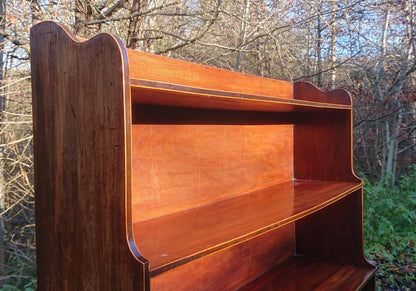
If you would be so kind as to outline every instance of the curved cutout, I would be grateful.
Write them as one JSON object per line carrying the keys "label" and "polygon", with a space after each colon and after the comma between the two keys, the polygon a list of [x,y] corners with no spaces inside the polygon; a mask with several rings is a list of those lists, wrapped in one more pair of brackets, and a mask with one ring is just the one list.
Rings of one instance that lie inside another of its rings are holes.
{"label": "curved cutout", "polygon": [[293,86],[294,90],[294,99],[303,100],[307,101],[320,102],[332,104],[352,105],[352,99],[350,95],[347,90],[341,89],[337,89],[329,91],[323,91],[313,84],[308,82],[294,82]]}

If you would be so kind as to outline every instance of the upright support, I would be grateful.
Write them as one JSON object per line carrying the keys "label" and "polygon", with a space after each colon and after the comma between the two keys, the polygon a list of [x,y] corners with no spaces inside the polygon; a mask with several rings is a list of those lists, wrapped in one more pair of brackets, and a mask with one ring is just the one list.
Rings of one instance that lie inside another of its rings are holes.
{"label": "upright support", "polygon": [[147,290],[149,285],[146,281],[147,263],[140,255],[135,247],[131,231],[130,174],[130,123],[131,117],[127,57],[119,39],[109,34],[102,34],[89,41],[81,42],[59,25],[51,22],[42,22],[31,29],[31,42],[34,130],[35,178],[38,290]]}

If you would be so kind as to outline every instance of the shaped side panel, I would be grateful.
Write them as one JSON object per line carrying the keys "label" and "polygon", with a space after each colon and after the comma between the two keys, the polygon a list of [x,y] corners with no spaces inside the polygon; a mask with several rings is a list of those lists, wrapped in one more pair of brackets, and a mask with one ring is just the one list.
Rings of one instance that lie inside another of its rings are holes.
{"label": "shaped side panel", "polygon": [[294,99],[301,100],[319,102],[323,102],[333,104],[352,105],[351,95],[346,90],[342,89],[337,89],[326,92],[321,90],[314,85],[308,82],[293,82],[293,93]]}
{"label": "shaped side panel", "polygon": [[78,42],[75,37],[58,24],[51,22],[44,22],[32,27],[31,34],[32,83],[34,125],[35,185],[38,286],[40,290],[148,290],[147,262],[140,255],[135,247],[131,232],[130,173],[130,99],[128,87],[128,62],[121,41],[109,34],[102,34],[86,42]]}
{"label": "shaped side panel", "polygon": [[[352,107],[345,109],[332,109],[306,113],[299,115],[298,121],[294,128],[294,175],[296,179],[302,179],[360,182],[360,179],[353,173],[352,134]],[[294,85],[294,98],[298,100],[303,100],[336,104],[351,105],[351,97],[348,92],[342,89],[333,90],[328,92],[322,91],[310,83],[302,82],[296,82]]]}

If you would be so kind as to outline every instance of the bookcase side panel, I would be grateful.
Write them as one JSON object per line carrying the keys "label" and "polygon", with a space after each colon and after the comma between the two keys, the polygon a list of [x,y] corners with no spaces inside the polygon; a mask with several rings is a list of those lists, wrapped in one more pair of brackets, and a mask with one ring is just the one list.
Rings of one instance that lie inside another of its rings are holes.
{"label": "bookcase side panel", "polygon": [[346,90],[338,89],[326,92],[307,82],[294,82],[294,99],[319,102],[324,102],[349,105],[349,109],[322,109],[315,112],[304,113],[299,115],[299,119],[294,129],[294,177],[300,179],[309,179],[360,182],[360,178],[356,177],[353,171],[352,137],[352,102],[350,94]]}
{"label": "bookcase side panel", "polygon": [[298,254],[323,259],[335,261],[341,263],[373,268],[366,260],[364,256],[363,245],[362,206],[362,189],[359,189],[345,198],[303,219],[296,222],[296,251]]}
{"label": "bookcase side panel", "polygon": [[333,181],[339,181],[360,182],[353,172],[352,163],[352,132],[351,125],[352,115],[351,110],[323,110],[320,112],[306,113],[299,115],[299,119],[294,128],[294,176],[298,179],[328,180]]}
{"label": "bookcase side panel", "polygon": [[127,181],[126,145],[128,123],[125,108],[126,88],[125,77],[126,69],[119,40],[108,34],[102,34],[87,42],[79,42],[61,26],[52,22],[42,22],[31,29],[31,42],[34,130],[35,182],[38,289],[43,290],[141,290],[146,288],[146,260],[138,258],[139,254],[129,247],[128,234],[128,225],[126,217]]}

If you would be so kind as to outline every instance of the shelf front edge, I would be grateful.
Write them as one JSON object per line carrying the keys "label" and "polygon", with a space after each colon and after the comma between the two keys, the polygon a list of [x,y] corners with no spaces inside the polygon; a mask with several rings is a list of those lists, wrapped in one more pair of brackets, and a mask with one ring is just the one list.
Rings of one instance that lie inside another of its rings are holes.
{"label": "shelf front edge", "polygon": [[[305,185],[311,181],[298,181],[297,180],[277,185],[277,190],[273,190],[273,186],[263,190],[257,191],[196,208],[139,222],[133,223],[133,229],[135,237],[139,238],[141,233],[147,233],[146,241],[136,241],[136,243],[150,263],[150,272],[151,276],[155,276],[186,263],[237,244],[293,222],[336,202],[357,190],[361,187],[362,183],[343,182],[319,181],[316,183],[328,183],[329,188],[340,187],[331,197],[326,198],[325,194],[321,194],[321,199],[317,202],[309,202],[314,206],[308,206],[303,209],[296,210],[293,214],[275,221],[266,223],[254,229],[233,236],[229,239],[229,233],[225,234],[225,239],[216,242],[202,242],[201,245],[209,245],[201,248],[193,242],[184,249],[191,250],[185,254],[183,249],[178,252],[184,255],[172,255],[173,259],[168,259],[169,250],[167,246],[160,246],[160,250],[153,254],[149,253],[149,246],[151,248],[158,243],[153,236],[161,238],[161,242],[176,241],[177,245],[181,246],[192,241],[192,238],[199,237],[203,237],[203,232],[214,233],[218,233],[224,230],[218,228],[215,223],[212,223],[214,229],[203,230],[198,223],[206,220],[213,216],[222,221],[231,221],[231,225],[224,226],[223,229],[230,229],[242,227],[241,225],[232,225],[233,212],[224,215],[230,217],[221,217],[225,214],[216,214],[214,209],[219,208],[230,209],[230,203],[241,213],[248,210],[247,222],[252,216],[255,217],[255,211],[252,209],[244,210],[240,206],[247,204],[247,200],[255,199],[265,201],[269,201],[273,191],[278,192],[291,187],[290,183],[300,183]],[[179,233],[177,226],[180,222],[190,224],[183,227],[189,229],[189,233]],[[149,234],[150,229],[154,231],[154,235]],[[259,205],[264,202],[254,201]],[[308,192],[308,190],[303,189],[304,194]],[[172,229],[177,231],[177,233],[172,233]],[[271,213],[276,209],[269,209]],[[319,189],[319,185],[314,187]],[[260,197],[256,199],[256,195]],[[325,191],[316,190],[321,192]]]}
{"label": "shelf front edge", "polygon": [[284,96],[279,96],[277,91],[275,97],[245,94],[225,91],[198,88],[166,83],[135,79],[130,79],[132,103],[185,107],[212,109],[235,110],[258,111],[284,112],[303,111],[307,111],[319,109],[338,109],[351,110],[351,105],[325,103],[312,101],[291,99]]}

